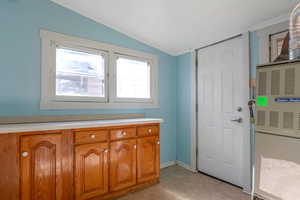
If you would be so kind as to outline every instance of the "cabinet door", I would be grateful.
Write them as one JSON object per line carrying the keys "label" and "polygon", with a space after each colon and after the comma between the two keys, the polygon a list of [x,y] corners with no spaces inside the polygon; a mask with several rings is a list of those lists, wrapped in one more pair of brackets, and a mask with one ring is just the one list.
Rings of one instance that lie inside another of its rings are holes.
{"label": "cabinet door", "polygon": [[62,200],[62,188],[61,149],[61,142],[62,134],[50,134],[46,135],[23,136],[21,139],[21,197],[22,200]]}
{"label": "cabinet door", "polygon": [[97,143],[95,144],[90,144],[77,146],[75,149],[75,157],[76,161],[75,172],[76,173],[75,178],[75,184],[76,200],[83,200],[98,196],[104,194],[108,192],[108,143]]}
{"label": "cabinet door", "polygon": [[130,140],[126,140],[122,141],[114,142],[111,143],[110,154],[111,165],[110,166],[110,190],[112,191],[116,191],[136,184],[136,141],[137,140],[134,139]]}
{"label": "cabinet door", "polygon": [[160,151],[159,138],[155,136],[151,136],[153,137],[147,137],[138,139],[137,142],[138,143],[137,148],[137,153],[138,179],[138,183],[140,183],[154,179],[159,177],[160,173]]}

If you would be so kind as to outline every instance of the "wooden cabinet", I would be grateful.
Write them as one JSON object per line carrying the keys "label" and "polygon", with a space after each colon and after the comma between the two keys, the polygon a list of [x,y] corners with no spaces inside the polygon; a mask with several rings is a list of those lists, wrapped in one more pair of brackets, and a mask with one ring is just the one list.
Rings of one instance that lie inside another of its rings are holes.
{"label": "wooden cabinet", "polygon": [[110,190],[113,191],[117,191],[124,188],[135,185],[136,183],[136,139],[132,139],[130,140],[125,140],[111,143],[110,154]]}
{"label": "wooden cabinet", "polygon": [[137,142],[137,157],[138,175],[137,180],[138,178],[138,183],[140,183],[154,179],[159,177],[160,173],[160,145],[159,138],[155,136],[150,136],[152,137],[147,137],[138,139]]}
{"label": "wooden cabinet", "polygon": [[45,135],[21,136],[21,188],[22,200],[62,200],[62,168],[61,164],[62,162],[61,145],[62,139],[61,134],[49,134]]}
{"label": "wooden cabinet", "polygon": [[28,132],[0,135],[0,161],[1,165],[0,176],[0,191],[3,199],[12,200],[105,200],[114,198],[159,182],[160,159],[159,132],[159,124],[140,124],[136,125],[131,125],[108,127],[61,130]]}
{"label": "wooden cabinet", "polygon": [[88,199],[92,197],[99,196],[108,192],[108,143],[97,143],[95,144],[89,144],[77,146],[75,149],[75,158],[76,162],[75,167],[75,186],[76,200],[84,200]]}

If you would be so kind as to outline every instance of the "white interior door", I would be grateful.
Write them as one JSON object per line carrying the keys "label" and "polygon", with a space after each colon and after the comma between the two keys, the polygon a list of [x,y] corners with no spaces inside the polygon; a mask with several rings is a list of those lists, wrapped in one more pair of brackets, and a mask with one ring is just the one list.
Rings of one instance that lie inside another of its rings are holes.
{"label": "white interior door", "polygon": [[[249,165],[247,168],[250,170],[250,161],[246,160],[250,157],[250,150],[245,152],[245,147],[249,148],[250,144],[245,144],[245,137],[249,137],[250,133],[249,114],[247,105],[249,94],[249,58],[246,40],[246,35],[241,36],[198,51],[198,132],[198,170],[239,186],[244,187],[244,174],[245,165]],[[249,155],[245,157],[245,153]]]}

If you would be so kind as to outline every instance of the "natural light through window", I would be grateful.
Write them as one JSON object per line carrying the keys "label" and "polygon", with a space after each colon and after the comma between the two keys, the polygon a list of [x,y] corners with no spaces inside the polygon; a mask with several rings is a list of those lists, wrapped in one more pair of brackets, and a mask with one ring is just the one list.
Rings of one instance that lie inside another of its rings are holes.
{"label": "natural light through window", "polygon": [[100,54],[96,54],[78,51],[62,48],[56,48],[56,95],[61,96],[68,96],[91,97],[105,97],[105,61],[104,57]]}
{"label": "natural light through window", "polygon": [[117,90],[117,98],[127,98],[146,99],[150,99],[151,97],[150,93],[151,89],[150,82],[150,66],[148,62],[146,61],[142,61],[124,57],[119,57],[117,60],[116,70]]}
{"label": "natural light through window", "polygon": [[41,30],[42,45],[41,60],[42,67],[41,94],[41,100],[40,105],[41,109],[49,110],[64,109],[104,109],[159,108],[159,94],[158,89],[159,85],[158,78],[158,56],[139,51],[134,50],[99,42],[52,32]]}

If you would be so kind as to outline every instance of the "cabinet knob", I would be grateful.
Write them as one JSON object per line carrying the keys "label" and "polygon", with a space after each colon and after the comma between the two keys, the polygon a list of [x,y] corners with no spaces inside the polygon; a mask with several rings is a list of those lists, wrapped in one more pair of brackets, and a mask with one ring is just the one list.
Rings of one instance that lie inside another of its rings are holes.
{"label": "cabinet knob", "polygon": [[108,149],[105,149],[104,152],[107,153],[108,153]]}
{"label": "cabinet knob", "polygon": [[122,135],[125,136],[128,134],[124,131],[123,133],[122,131]]}
{"label": "cabinet knob", "polygon": [[21,153],[22,157],[26,157],[30,154],[27,152],[23,152]]}
{"label": "cabinet knob", "polygon": [[95,136],[97,135],[93,134],[89,136],[91,137],[89,138],[95,139],[97,137]]}
{"label": "cabinet knob", "polygon": [[134,149],[137,149],[137,145],[134,145]]}
{"label": "cabinet knob", "polygon": [[148,133],[151,133],[152,131],[152,129],[148,129]]}
{"label": "cabinet knob", "polygon": [[157,143],[159,146],[160,142],[160,141],[158,141]]}

